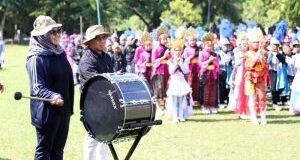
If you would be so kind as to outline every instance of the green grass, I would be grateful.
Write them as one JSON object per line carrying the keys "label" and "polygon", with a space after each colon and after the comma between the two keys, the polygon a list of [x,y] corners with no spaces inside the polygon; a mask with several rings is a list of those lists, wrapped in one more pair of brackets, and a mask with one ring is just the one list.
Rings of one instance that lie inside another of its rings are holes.
{"label": "green grass", "polygon": [[[137,160],[147,160],[151,159],[168,160],[192,160],[196,159],[213,160],[291,160],[300,159],[300,152],[299,148],[300,140],[300,117],[289,116],[286,111],[276,112],[272,109],[268,110],[268,126],[252,126],[249,121],[240,120],[233,114],[224,110],[220,113],[216,115],[201,115],[197,109],[195,115],[191,117],[186,123],[174,124],[167,118],[163,118],[163,125],[153,127],[147,135],[143,137],[137,148],[133,154],[132,159]],[[0,71],[0,81],[5,84],[6,91],[0,95],[0,160],[12,159],[15,160],[28,160],[33,159],[36,142],[35,128],[30,124],[29,100],[15,101],[13,98],[14,92],[19,91],[27,95],[29,94],[29,84],[25,66],[25,61],[28,50],[28,46],[20,46],[6,45],[6,64],[4,69]],[[75,109],[75,114],[72,116],[69,135],[65,149],[65,154],[64,156],[66,160],[83,160],[83,142],[85,131],[79,119],[79,97],[78,88],[76,88]],[[132,143],[132,141],[115,144],[116,151],[122,160]]]}

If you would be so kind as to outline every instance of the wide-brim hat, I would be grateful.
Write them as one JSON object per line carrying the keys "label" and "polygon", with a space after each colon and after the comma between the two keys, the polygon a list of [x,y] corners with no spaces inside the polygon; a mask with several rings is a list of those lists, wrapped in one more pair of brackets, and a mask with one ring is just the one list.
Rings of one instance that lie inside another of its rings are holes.
{"label": "wide-brim hat", "polygon": [[292,46],[299,45],[300,45],[300,42],[298,40],[294,40],[292,43]]}
{"label": "wide-brim hat", "polygon": [[31,32],[31,36],[40,36],[45,34],[53,29],[54,28],[63,26],[61,25],[63,24],[56,23],[51,17],[43,15],[41,15],[37,17],[34,22],[33,27],[34,28]]}
{"label": "wide-brim hat", "polygon": [[110,36],[110,33],[106,31],[105,30],[103,26],[101,25],[92,25],[94,26],[90,26],[86,31],[85,36],[85,40],[82,42],[85,44],[90,41],[94,39],[95,37],[99,35],[103,35]]}
{"label": "wide-brim hat", "polygon": [[270,44],[273,45],[280,45],[280,43],[277,39],[273,37],[272,39],[271,37]]}

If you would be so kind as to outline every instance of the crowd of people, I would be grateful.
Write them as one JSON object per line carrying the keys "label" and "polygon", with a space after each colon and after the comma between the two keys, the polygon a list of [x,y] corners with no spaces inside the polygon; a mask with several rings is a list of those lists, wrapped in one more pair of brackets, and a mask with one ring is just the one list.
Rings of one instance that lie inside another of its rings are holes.
{"label": "crowd of people", "polygon": [[[253,124],[259,124],[254,115],[261,114],[261,124],[266,124],[266,94],[270,92],[272,99],[272,103],[275,110],[280,111],[283,106],[289,106],[289,114],[294,115],[300,113],[299,88],[296,82],[299,78],[298,60],[300,49],[300,32],[288,30],[284,21],[278,23],[276,29],[268,32],[254,25],[250,26],[239,27],[235,30],[228,26],[228,20],[222,20],[218,33],[208,32],[190,27],[180,27],[175,29],[163,24],[158,28],[152,31],[151,33],[138,31],[136,32],[126,31],[119,36],[115,33],[110,36],[106,41],[105,50],[111,58],[113,65],[113,71],[116,73],[129,72],[138,74],[144,77],[151,85],[156,97],[156,104],[159,114],[171,116],[174,123],[185,121],[186,118],[193,113],[193,106],[199,106],[204,114],[216,114],[219,108],[226,108],[235,112],[242,119],[250,119]],[[73,67],[74,75],[78,75],[77,69],[77,65],[84,49],[78,41],[80,36],[71,35],[69,39],[74,39],[74,41],[63,40],[63,46],[66,46],[66,52],[69,62]],[[75,76],[75,83],[80,82],[79,76]]]}

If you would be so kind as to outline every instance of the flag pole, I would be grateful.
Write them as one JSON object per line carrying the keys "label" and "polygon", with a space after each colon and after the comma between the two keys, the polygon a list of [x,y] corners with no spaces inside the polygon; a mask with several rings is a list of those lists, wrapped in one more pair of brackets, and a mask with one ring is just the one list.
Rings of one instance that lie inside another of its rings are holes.
{"label": "flag pole", "polygon": [[98,21],[98,25],[101,25],[100,12],[99,4],[99,0],[96,0],[97,6],[97,13]]}

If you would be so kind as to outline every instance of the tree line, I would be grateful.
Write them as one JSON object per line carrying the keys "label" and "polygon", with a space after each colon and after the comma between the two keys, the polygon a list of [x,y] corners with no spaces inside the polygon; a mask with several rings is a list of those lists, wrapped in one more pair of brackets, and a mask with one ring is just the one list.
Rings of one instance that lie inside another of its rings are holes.
{"label": "tree line", "polygon": [[[112,29],[124,30],[130,28],[134,30],[150,30],[157,27],[162,21],[166,21],[172,26],[178,27],[184,23],[188,23],[195,26],[200,26],[207,28],[221,18],[226,18],[236,24],[249,21],[253,21],[267,27],[271,26],[283,19],[288,22],[289,27],[299,26],[300,22],[300,0],[99,0],[99,2],[101,24]],[[70,33],[80,31],[80,15],[82,18],[84,31],[90,25],[97,24],[97,9],[96,0],[0,0],[0,33],[3,33],[5,37],[13,37],[17,29],[20,29],[24,34],[29,35],[32,28],[33,21],[37,16],[42,14],[51,16],[58,22],[64,24],[64,30]]]}

